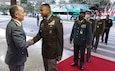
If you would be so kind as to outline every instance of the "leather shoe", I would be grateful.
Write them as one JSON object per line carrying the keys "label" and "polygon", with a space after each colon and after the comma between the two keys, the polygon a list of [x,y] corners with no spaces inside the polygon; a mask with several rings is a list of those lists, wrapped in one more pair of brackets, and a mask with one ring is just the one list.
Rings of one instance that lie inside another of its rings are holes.
{"label": "leather shoe", "polygon": [[90,59],[86,59],[86,62],[90,63],[91,62]]}
{"label": "leather shoe", "polygon": [[80,68],[82,71],[84,69],[84,65],[81,65]]}
{"label": "leather shoe", "polygon": [[71,66],[77,66],[77,63],[72,63]]}
{"label": "leather shoe", "polygon": [[96,50],[98,49],[96,48],[94,48],[94,52],[97,52]]}
{"label": "leather shoe", "polygon": [[107,42],[105,42],[105,45],[107,45]]}

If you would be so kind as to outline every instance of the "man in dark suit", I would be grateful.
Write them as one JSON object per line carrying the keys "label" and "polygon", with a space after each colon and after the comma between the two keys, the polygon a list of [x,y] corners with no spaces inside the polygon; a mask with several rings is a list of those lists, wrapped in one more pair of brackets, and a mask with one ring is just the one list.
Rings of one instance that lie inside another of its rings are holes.
{"label": "man in dark suit", "polygon": [[[89,11],[86,11],[85,19],[91,24],[92,28],[92,38],[94,34],[95,29],[96,31],[96,27],[95,20],[93,19],[91,19],[91,14],[93,14]],[[86,62],[90,62],[91,52],[91,45],[89,49],[88,47],[87,49]],[[92,41],[92,40],[91,39],[91,41]],[[92,45],[92,42],[91,43]]]}
{"label": "man in dark suit", "polygon": [[[109,19],[109,15],[106,16],[106,19],[103,19],[105,23],[105,28],[103,34],[102,34],[102,38],[101,39],[103,43],[103,37],[104,37],[104,35],[105,35],[105,44],[107,44],[108,41],[109,31],[110,31],[110,29],[112,27],[113,23],[111,19]],[[105,35],[106,34],[106,35]]]}
{"label": "man in dark suit", "polygon": [[43,19],[40,24],[40,28],[38,33],[33,39],[34,43],[35,43],[41,39],[42,37],[42,53],[43,59],[45,70],[46,71],[57,71],[56,63],[58,59],[58,61],[60,61],[62,57],[63,45],[63,29],[62,24],[59,18],[55,16],[52,16],[50,13],[51,10],[49,4],[42,4],[40,7],[40,12],[43,18]]}
{"label": "man in dark suit", "polygon": [[24,10],[21,6],[15,5],[14,5],[12,6],[11,7],[9,11],[10,11],[10,14],[12,18],[10,22],[8,24],[6,30],[6,39],[8,47],[5,60],[6,64],[8,64],[9,68],[10,71],[23,71],[24,67],[24,64],[28,55],[27,49],[30,44],[31,46],[31,43],[34,43],[30,40],[26,42],[26,36],[24,30],[23,30],[21,21],[24,19]]}
{"label": "man in dark suit", "polygon": [[80,68],[81,70],[84,69],[84,60],[85,48],[89,48],[90,46],[92,33],[91,30],[92,30],[91,25],[89,22],[84,19],[85,15],[85,12],[80,12],[79,16],[79,20],[76,20],[74,23],[70,38],[70,44],[71,44],[73,40],[74,46],[74,61],[71,65],[71,66],[75,66],[78,65],[78,55],[80,49]]}

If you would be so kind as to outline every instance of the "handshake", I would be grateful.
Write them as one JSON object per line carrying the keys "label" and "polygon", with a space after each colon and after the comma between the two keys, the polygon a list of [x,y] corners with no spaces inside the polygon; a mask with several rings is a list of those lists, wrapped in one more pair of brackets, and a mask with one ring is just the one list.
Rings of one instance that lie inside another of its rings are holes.
{"label": "handshake", "polygon": [[33,45],[34,44],[34,40],[33,39],[29,39],[30,46],[31,45]]}

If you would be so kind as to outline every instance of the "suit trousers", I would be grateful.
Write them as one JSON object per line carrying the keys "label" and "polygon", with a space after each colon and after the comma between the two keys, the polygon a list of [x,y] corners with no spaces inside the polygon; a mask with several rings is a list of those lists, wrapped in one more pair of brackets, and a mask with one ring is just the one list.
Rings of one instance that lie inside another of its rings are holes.
{"label": "suit trousers", "polygon": [[80,65],[81,67],[84,63],[84,59],[85,49],[86,46],[83,46],[75,45],[74,43],[74,63],[78,64],[79,51],[80,49]]}
{"label": "suit trousers", "polygon": [[[100,35],[94,35],[92,43],[92,46],[95,48],[93,49],[97,49],[99,41]],[[95,39],[96,37],[96,41]],[[94,42],[94,40],[95,40],[95,41]]]}
{"label": "suit trousers", "polygon": [[24,64],[20,65],[7,65],[9,66],[9,70],[12,71],[23,71],[24,69]]}
{"label": "suit trousers", "polygon": [[93,34],[92,33],[92,37],[91,41],[89,49],[88,47],[87,49],[87,53],[86,58],[87,60],[90,59],[91,55],[91,48],[93,38]]}
{"label": "suit trousers", "polygon": [[87,48],[87,52],[86,59],[90,59],[91,55],[91,47],[89,48]]}
{"label": "suit trousers", "polygon": [[102,43],[103,41],[104,34],[106,34],[105,37],[105,43],[107,43],[109,34],[109,30],[111,29],[105,29],[102,35],[102,39],[101,37]]}
{"label": "suit trousers", "polygon": [[44,67],[45,67],[45,71],[58,71],[56,66],[57,64],[57,60],[55,59],[48,59],[43,57]]}

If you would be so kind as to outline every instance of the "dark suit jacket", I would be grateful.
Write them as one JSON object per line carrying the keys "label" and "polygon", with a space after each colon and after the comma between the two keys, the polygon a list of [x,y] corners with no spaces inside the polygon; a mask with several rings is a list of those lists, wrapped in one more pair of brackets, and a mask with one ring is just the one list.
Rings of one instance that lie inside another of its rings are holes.
{"label": "dark suit jacket", "polygon": [[113,24],[112,19],[108,19],[107,21],[107,19],[103,19],[105,23],[105,29],[110,29],[110,26],[111,28]]}
{"label": "dark suit jacket", "polygon": [[28,57],[27,48],[29,46],[29,42],[26,42],[26,36],[24,30],[23,32],[23,28],[18,24],[20,23],[18,23],[12,19],[8,24],[6,30],[6,37],[8,48],[6,55],[5,62],[9,65],[18,65],[23,64],[26,60],[27,55]]}
{"label": "dark suit jacket", "polygon": [[63,46],[63,30],[62,23],[61,23],[59,18],[54,16],[51,16],[49,20],[43,19],[41,22],[39,31],[37,35],[33,38],[34,42],[36,42],[40,40],[42,37],[42,53],[43,57],[50,59],[53,59],[57,57],[58,56],[62,56]]}

